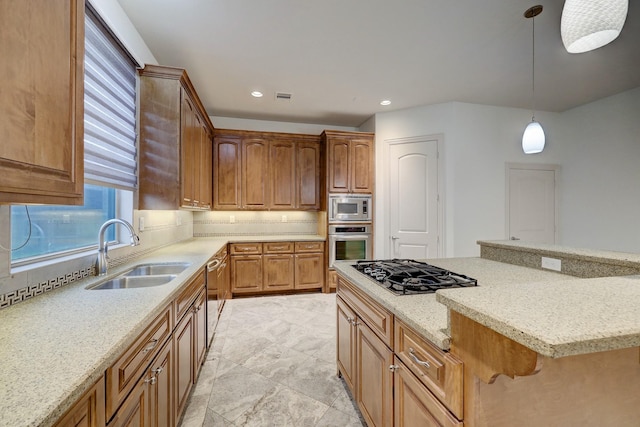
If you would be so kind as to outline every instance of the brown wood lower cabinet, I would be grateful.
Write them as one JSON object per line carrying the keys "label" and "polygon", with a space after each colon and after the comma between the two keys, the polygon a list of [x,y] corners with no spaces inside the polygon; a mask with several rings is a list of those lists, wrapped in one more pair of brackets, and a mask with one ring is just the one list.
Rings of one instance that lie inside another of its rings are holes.
{"label": "brown wood lower cabinet", "polygon": [[236,294],[256,294],[298,290],[323,289],[324,285],[324,242],[279,242],[257,243],[230,243],[231,285],[231,293]]}
{"label": "brown wood lower cabinet", "polygon": [[337,279],[337,361],[338,373],[344,379],[369,427],[460,427],[464,424],[452,411],[459,411],[462,418],[462,362],[450,354],[439,349],[424,340],[385,309],[338,274]]}
{"label": "brown wood lower cabinet", "polygon": [[393,363],[393,353],[377,335],[361,320],[357,320],[354,325],[357,329],[356,352],[356,401],[368,425],[380,427],[393,427],[393,373],[390,367]]}
{"label": "brown wood lower cabinet", "polygon": [[101,376],[97,383],[80,398],[73,407],[68,410],[53,427],[105,427],[105,385],[104,376]]}
{"label": "brown wood lower cabinet", "polygon": [[109,427],[136,426],[168,426],[174,426],[173,407],[172,403],[173,397],[173,343],[170,339],[165,344],[149,367],[145,375],[140,378],[114,417],[109,423]]}
{"label": "brown wood lower cabinet", "polygon": [[84,426],[89,427],[116,426],[175,427],[184,411],[189,394],[197,378],[207,350],[207,292],[205,284],[205,273],[204,268],[186,284],[178,295],[145,329],[106,371],[104,376],[90,389],[57,421],[56,427]]}

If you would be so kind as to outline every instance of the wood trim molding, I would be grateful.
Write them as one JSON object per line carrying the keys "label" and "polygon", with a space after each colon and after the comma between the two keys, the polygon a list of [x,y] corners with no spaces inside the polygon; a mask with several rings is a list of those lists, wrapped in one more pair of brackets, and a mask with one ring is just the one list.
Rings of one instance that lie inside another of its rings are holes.
{"label": "wood trim molding", "polygon": [[526,376],[536,374],[541,368],[542,358],[539,358],[536,352],[470,319],[457,312],[450,310],[451,339],[451,352],[464,361],[465,378],[467,373],[471,373],[487,384],[493,383],[498,375],[506,375],[512,378],[516,376]]}

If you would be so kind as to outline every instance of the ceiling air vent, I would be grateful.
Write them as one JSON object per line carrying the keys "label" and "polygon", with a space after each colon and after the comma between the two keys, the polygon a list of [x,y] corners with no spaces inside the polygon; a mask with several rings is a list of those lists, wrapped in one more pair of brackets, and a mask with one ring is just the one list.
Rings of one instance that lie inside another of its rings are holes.
{"label": "ceiling air vent", "polygon": [[290,101],[292,97],[292,94],[290,93],[280,92],[276,92],[275,95],[275,99],[278,101]]}

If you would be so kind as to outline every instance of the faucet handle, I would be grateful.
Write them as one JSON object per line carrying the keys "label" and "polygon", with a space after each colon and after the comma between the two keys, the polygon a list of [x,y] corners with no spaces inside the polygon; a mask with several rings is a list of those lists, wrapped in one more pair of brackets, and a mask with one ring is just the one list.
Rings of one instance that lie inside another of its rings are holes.
{"label": "faucet handle", "polygon": [[134,233],[132,233],[131,236],[131,246],[138,246],[140,243],[140,239],[138,235]]}

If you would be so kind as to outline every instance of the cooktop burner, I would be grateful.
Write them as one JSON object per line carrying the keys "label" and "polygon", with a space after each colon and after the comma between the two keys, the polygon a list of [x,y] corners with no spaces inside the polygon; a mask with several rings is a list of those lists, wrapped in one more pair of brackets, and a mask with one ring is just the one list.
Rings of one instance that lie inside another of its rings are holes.
{"label": "cooktop burner", "polygon": [[430,293],[442,289],[477,286],[477,280],[464,275],[459,274],[422,262],[405,259],[393,259],[389,260],[357,261],[353,267],[362,273],[371,277],[392,292],[399,295]]}

